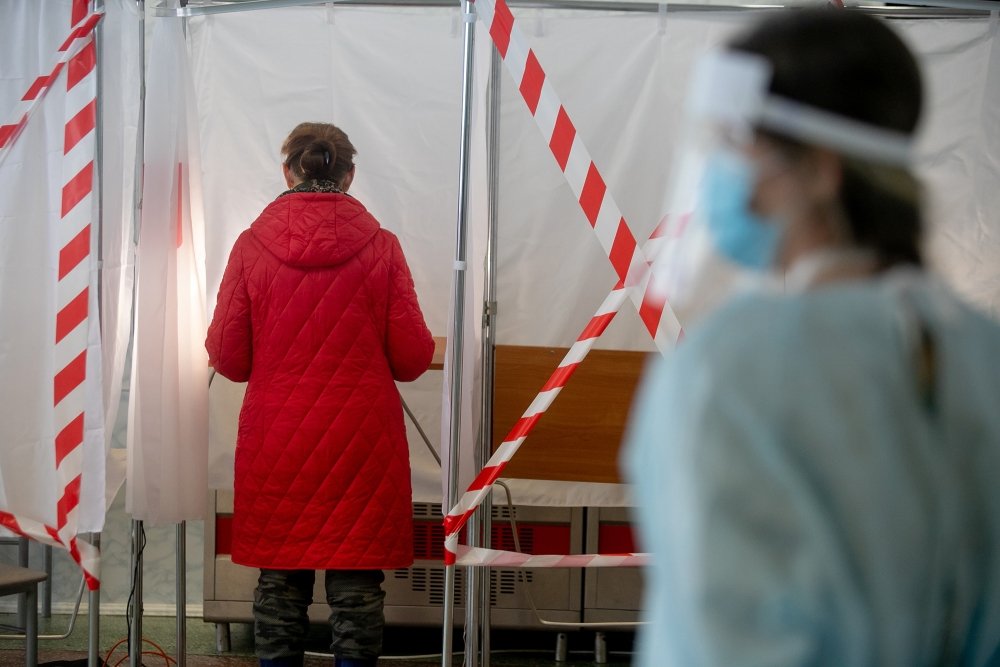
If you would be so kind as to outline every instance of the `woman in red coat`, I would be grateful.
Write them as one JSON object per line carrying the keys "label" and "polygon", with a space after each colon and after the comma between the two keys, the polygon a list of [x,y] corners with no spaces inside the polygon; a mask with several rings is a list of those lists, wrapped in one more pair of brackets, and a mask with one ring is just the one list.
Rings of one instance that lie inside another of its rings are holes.
{"label": "woman in red coat", "polygon": [[326,570],[326,587],[337,667],[374,665],[381,650],[383,611],[382,570],[408,567],[412,562],[411,486],[407,439],[396,381],[413,381],[430,366],[434,344],[423,318],[400,244],[348,191],[355,175],[353,146],[341,130],[327,123],[300,123],[282,146],[284,176],[290,189],[279,196],[236,241],[225,270],[206,344],[211,364],[224,377],[248,384],[240,416],[235,462],[233,561],[262,570],[254,601],[256,653],[265,667],[301,666],[316,569]]}

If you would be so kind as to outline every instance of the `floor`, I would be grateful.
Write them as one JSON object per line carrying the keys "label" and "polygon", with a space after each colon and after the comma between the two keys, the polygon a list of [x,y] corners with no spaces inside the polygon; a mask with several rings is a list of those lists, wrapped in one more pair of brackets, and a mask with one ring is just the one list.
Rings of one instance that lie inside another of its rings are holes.
{"label": "floor", "polygon": [[[569,652],[567,662],[555,661],[556,634],[552,632],[495,630],[492,635],[491,667],[579,667],[595,665],[594,632],[572,632],[567,635]],[[244,624],[232,624],[230,633],[231,651],[221,655],[216,651],[215,625],[203,622],[201,618],[189,618],[186,624],[186,667],[254,667],[252,627]],[[439,628],[409,628],[389,627],[386,632],[382,665],[397,667],[441,667],[441,637]],[[66,639],[39,640],[39,663],[55,667],[83,667],[86,663],[88,640],[87,618],[84,614]],[[144,667],[169,667],[176,660],[176,625],[174,617],[145,617],[143,621]],[[102,616],[100,624],[100,654],[110,667],[127,665],[127,648],[122,640],[128,635],[125,616]],[[631,664],[632,635],[628,633],[606,633],[608,655],[605,667],[626,667]],[[0,667],[22,667],[24,663],[23,643],[15,640],[0,640]],[[62,635],[67,631],[70,616],[54,616],[50,619],[40,619],[40,634]],[[310,637],[310,651],[324,652],[329,639],[323,626],[315,626]],[[328,667],[332,661],[329,657],[307,656],[306,667]],[[0,614],[0,624],[12,625],[15,621],[13,614]],[[453,664],[459,666],[464,664],[462,655],[456,655]]]}

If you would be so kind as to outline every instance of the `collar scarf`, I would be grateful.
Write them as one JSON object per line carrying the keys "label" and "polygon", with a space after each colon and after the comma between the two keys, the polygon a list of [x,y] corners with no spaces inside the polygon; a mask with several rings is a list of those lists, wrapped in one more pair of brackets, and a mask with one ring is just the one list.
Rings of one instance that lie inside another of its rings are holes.
{"label": "collar scarf", "polygon": [[335,182],[331,180],[307,180],[280,194],[279,197],[291,194],[308,192],[315,193],[328,193],[345,194]]}

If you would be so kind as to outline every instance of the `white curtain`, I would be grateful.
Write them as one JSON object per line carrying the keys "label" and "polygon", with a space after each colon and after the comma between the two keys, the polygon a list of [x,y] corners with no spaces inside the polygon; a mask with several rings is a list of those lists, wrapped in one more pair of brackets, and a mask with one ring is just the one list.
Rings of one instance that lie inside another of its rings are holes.
{"label": "white curtain", "polygon": [[128,347],[131,333],[134,280],[134,242],[133,235],[136,139],[139,111],[140,69],[142,61],[137,52],[143,28],[137,6],[133,0],[106,0],[101,36],[102,61],[101,65],[102,133],[102,271],[101,308],[105,418],[105,431],[111,447],[108,452],[106,501],[109,507],[125,478],[125,451],[124,434],[116,441],[116,424],[124,423],[119,414]]}
{"label": "white curtain", "polygon": [[[0,378],[0,509],[17,517],[25,526],[33,523],[57,526],[57,502],[64,492],[56,472],[53,378],[68,360],[56,360],[54,346],[60,242],[58,231],[61,218],[65,127],[67,115],[66,72],[66,67],[51,85],[0,168]],[[71,2],[36,3],[25,0],[0,4],[0,68],[0,124],[10,122],[24,93],[39,76],[48,75],[55,63],[59,47],[71,32]],[[69,478],[81,474],[79,509],[66,525],[85,531],[100,531],[104,521],[104,441],[101,381],[101,346],[97,304],[97,197],[92,195],[82,202],[91,225],[89,262],[75,269],[89,274],[87,329],[80,331],[80,342],[87,345],[87,364],[83,383],[84,433],[78,469],[76,461],[67,459]],[[73,150],[74,159],[85,160],[93,157],[93,134],[89,134]],[[77,92],[90,84],[84,79]]]}
{"label": "white curtain", "polygon": [[[212,309],[226,259],[235,238],[283,188],[278,151],[285,136],[299,122],[310,120],[333,122],[345,130],[359,152],[352,192],[386,228],[398,235],[412,270],[422,308],[433,334],[446,336],[455,236],[462,72],[462,22],[458,9],[409,10],[305,7],[193,19],[190,23],[205,161],[206,239],[208,270],[208,307]],[[217,377],[211,389],[211,484],[222,489],[232,484],[232,451],[243,387]],[[442,373],[434,372],[399,388],[437,450],[441,450]],[[484,174],[473,172],[473,215],[469,223],[471,242],[467,279],[470,298],[476,304],[468,315],[478,328],[482,275],[481,251],[485,246]],[[428,502],[441,502],[440,470],[414,429],[410,431],[415,498]],[[479,31],[477,86],[484,86],[489,46],[487,35]],[[484,138],[480,87],[474,144],[481,155]],[[463,446],[469,446],[479,418],[470,414],[464,421]],[[253,108],[262,113],[235,113],[231,110]],[[469,337],[470,352],[477,352],[474,335]],[[296,44],[295,48],[272,48],[274,44]],[[466,457],[467,476],[471,476],[471,457]],[[476,370],[475,360],[465,370]]]}
{"label": "white curtain", "polygon": [[[55,525],[56,493],[52,396],[53,361],[51,345],[40,344],[52,340],[55,323],[55,236],[50,221],[58,219],[61,175],[63,108],[65,85],[55,86],[22,133],[0,169],[0,375],[4,380],[0,385],[0,501],[7,512]],[[0,20],[5,37],[0,42],[0,58],[4,72],[0,80],[0,123],[8,124],[19,100],[38,75],[49,73],[56,51],[69,32],[70,2],[58,3],[10,3],[0,6]],[[28,34],[38,46],[30,51],[7,35]]]}
{"label": "white curtain", "polygon": [[[340,7],[258,11],[191,21],[205,160],[209,308],[233,240],[281,188],[277,149],[288,130],[302,119],[328,120],[343,126],[360,150],[355,192],[386,226],[400,235],[433,333],[446,334],[453,257],[462,55],[460,20],[456,9],[369,9]],[[664,215],[673,148],[678,143],[683,98],[694,59],[760,15],[750,12],[666,15],[514,9],[536,53],[636,235],[643,240]],[[1000,162],[1000,72],[995,19],[892,21],[919,54],[928,82],[927,114],[920,145],[920,168],[929,189],[930,254],[936,267],[966,298],[1000,315],[1000,230],[997,167]],[[615,275],[516,89],[504,72],[500,136],[499,343],[569,346],[615,282]],[[528,504],[620,504],[628,501],[620,486],[515,482],[515,500]],[[231,451],[240,388],[215,386],[212,397],[213,448]],[[632,305],[626,305],[597,347],[633,350],[653,349]],[[402,391],[434,439],[440,406],[435,373]],[[419,440],[411,436],[416,496],[429,501],[440,497],[436,466],[425,457]],[[477,67],[487,60],[488,39],[479,31]],[[485,207],[474,210],[471,225],[482,235]]]}
{"label": "white curtain", "polygon": [[207,418],[208,362],[205,348],[204,245],[197,135],[193,130],[197,118],[184,37],[180,21],[158,21],[153,33],[147,83],[142,216],[140,220],[137,257],[138,269],[128,443],[128,471],[126,509],[135,518],[155,525],[203,518],[207,510]]}
{"label": "white curtain", "polygon": [[897,27],[920,59],[926,91],[925,112],[919,144],[919,171],[927,188],[928,255],[935,268],[965,299],[1000,319],[1000,187],[1000,79],[1000,12],[994,11],[990,19],[965,21],[929,20],[894,21],[891,25]]}

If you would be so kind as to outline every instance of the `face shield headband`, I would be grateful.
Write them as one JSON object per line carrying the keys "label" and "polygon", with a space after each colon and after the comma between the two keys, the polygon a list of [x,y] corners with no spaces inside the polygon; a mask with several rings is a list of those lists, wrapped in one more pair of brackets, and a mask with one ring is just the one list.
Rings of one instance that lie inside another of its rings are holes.
{"label": "face shield headband", "polygon": [[690,116],[712,124],[725,131],[730,138],[740,143],[749,143],[756,128],[762,128],[803,142],[827,147],[845,155],[876,163],[907,168],[912,162],[913,142],[908,135],[851,119],[767,92],[773,71],[770,63],[762,56],[734,51],[715,51],[704,56],[696,68],[688,111]]}

